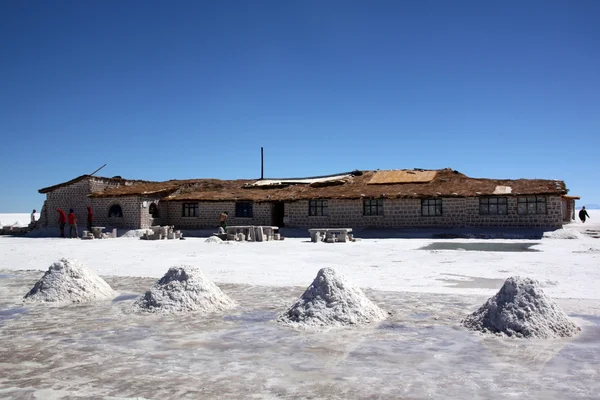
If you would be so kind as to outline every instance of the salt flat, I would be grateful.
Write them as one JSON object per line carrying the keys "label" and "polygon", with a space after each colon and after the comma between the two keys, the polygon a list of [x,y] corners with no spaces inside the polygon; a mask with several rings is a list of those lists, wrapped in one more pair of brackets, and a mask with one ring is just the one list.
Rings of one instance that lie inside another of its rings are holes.
{"label": "salt flat", "polygon": [[[170,266],[181,264],[197,265],[212,280],[219,283],[238,283],[268,286],[307,286],[321,267],[333,267],[361,287],[389,291],[491,295],[500,287],[503,280],[510,276],[521,275],[539,280],[549,295],[558,298],[577,298],[600,299],[597,283],[600,279],[600,241],[582,233],[586,230],[600,229],[600,213],[592,213],[592,220],[585,224],[571,224],[563,231],[579,235],[579,239],[504,240],[500,239],[479,240],[475,239],[367,239],[352,243],[311,243],[308,238],[287,238],[283,241],[252,243],[205,243],[205,238],[187,238],[183,240],[144,241],[134,238],[124,238],[88,241],[54,238],[0,237],[0,270],[43,270],[62,257],[72,257],[82,262],[100,275],[161,277]],[[536,251],[469,251],[465,249],[476,244],[520,245]],[[425,250],[421,248],[437,244],[457,243],[458,250]]]}
{"label": "salt flat", "polygon": [[[113,398],[177,399],[250,398],[411,398],[490,399],[512,397],[541,399],[598,398],[600,367],[600,241],[583,232],[598,229],[600,215],[593,213],[587,224],[568,224],[565,236],[578,239],[505,240],[457,239],[367,239],[353,243],[310,243],[308,238],[288,238],[281,242],[216,244],[204,242],[205,238],[188,238],[182,241],[144,241],[132,238],[86,241],[55,238],[0,237],[0,398],[30,399]],[[459,321],[495,293],[507,277],[517,275],[539,279],[544,289],[583,330],[572,339],[520,340],[484,336],[464,329]],[[365,328],[321,332],[297,331],[276,323],[277,315],[287,309],[313,280],[319,268],[333,267],[362,289],[373,302],[391,315],[384,321]],[[133,302],[173,265],[195,264],[239,305],[235,309],[207,315],[144,315],[132,311]],[[25,303],[21,299],[48,267],[62,257],[74,257],[103,277],[119,294],[113,301],[60,307]],[[424,249],[440,243],[459,250]],[[502,251],[475,251],[479,248],[496,249]]]}

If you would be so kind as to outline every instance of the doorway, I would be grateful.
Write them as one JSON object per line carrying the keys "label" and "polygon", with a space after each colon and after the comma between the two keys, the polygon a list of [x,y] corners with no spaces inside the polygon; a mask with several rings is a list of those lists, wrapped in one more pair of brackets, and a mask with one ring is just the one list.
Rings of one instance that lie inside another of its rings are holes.
{"label": "doorway", "polygon": [[284,206],[284,202],[275,202],[273,203],[272,212],[272,217],[273,225],[276,226],[281,227],[279,228],[284,227],[284,213],[285,209]]}

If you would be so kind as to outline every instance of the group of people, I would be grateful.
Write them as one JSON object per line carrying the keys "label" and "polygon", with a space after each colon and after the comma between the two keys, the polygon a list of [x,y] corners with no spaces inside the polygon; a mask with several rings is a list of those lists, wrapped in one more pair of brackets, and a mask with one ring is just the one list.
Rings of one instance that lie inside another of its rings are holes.
{"label": "group of people", "polygon": [[[65,233],[64,228],[68,221],[69,227],[69,237],[75,237],[79,238],[78,233],[76,217],[72,208],[69,211],[68,217],[60,208],[56,208],[59,215],[59,220],[58,220],[61,236],[61,237],[65,238]],[[228,213],[226,212],[222,212],[219,217],[219,229],[222,233],[226,233]],[[88,231],[92,231],[93,217],[93,211],[90,205],[87,208],[88,212],[87,217],[87,227]],[[579,212],[579,219],[585,224],[586,218],[590,218],[584,206]],[[35,208],[31,214],[31,223],[34,227],[36,223],[35,215],[36,211]],[[72,236],[74,232],[75,236]]]}
{"label": "group of people", "polygon": [[[65,239],[65,226],[68,222],[69,228],[69,238],[79,238],[77,224],[77,219],[72,208],[69,210],[69,214],[67,216],[61,208],[56,208],[59,216],[58,221],[60,232],[60,236]],[[92,231],[93,217],[93,211],[90,205],[87,208],[87,227],[88,231]]]}

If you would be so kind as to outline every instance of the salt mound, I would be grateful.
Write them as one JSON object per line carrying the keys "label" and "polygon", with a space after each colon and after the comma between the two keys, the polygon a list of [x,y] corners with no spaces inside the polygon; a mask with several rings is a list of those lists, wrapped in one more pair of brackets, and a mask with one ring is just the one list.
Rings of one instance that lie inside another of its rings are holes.
{"label": "salt mound", "polygon": [[76,303],[87,302],[97,300],[107,300],[115,297],[116,293],[105,281],[88,268],[76,260],[67,258],[63,258],[52,264],[44,275],[24,297],[29,300],[44,302],[71,302]]}
{"label": "salt mound", "polygon": [[558,230],[544,232],[543,237],[543,238],[554,239],[580,239],[580,235],[576,231],[565,229],[556,229]]}
{"label": "salt mound", "polygon": [[559,306],[543,292],[536,280],[518,277],[509,277],[498,293],[492,297],[481,307],[477,311],[465,318],[462,322],[464,326],[470,329],[484,332],[521,338],[542,338],[571,337],[579,332],[580,328],[574,324]]}
{"label": "salt mound", "polygon": [[217,236],[211,236],[204,241],[207,243],[221,243],[224,241],[221,239]]}
{"label": "salt mound", "polygon": [[171,267],[163,277],[157,281],[153,287],[135,301],[134,306],[138,311],[172,313],[197,311],[205,313],[224,310],[232,307],[236,304],[212,282],[205,277],[198,268],[186,265]]}
{"label": "salt mound", "polygon": [[128,230],[120,234],[118,232],[118,236],[122,238],[142,238],[144,235],[146,233],[147,229],[131,229],[133,230]]}
{"label": "salt mound", "polygon": [[385,319],[387,314],[368,299],[360,289],[349,283],[343,275],[339,274],[332,268],[323,268],[318,272],[317,276],[297,302],[288,310],[279,316],[278,321],[295,327],[312,328],[321,328],[338,327],[350,325],[362,325]]}

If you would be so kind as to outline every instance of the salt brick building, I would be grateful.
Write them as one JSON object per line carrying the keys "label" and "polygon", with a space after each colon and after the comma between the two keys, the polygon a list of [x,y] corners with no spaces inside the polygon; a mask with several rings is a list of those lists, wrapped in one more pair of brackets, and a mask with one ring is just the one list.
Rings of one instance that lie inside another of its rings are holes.
{"label": "salt brick building", "polygon": [[95,215],[94,225],[132,229],[147,228],[154,225],[173,225],[178,229],[216,228],[219,214],[228,211],[230,225],[273,225],[283,227],[377,227],[385,228],[428,227],[513,227],[558,228],[574,219],[575,200],[579,197],[568,196],[564,181],[537,179],[494,179],[472,178],[452,169],[430,170],[412,170],[356,171],[334,175],[305,178],[244,180],[197,179],[155,182],[83,175],[72,180],[38,190],[46,196],[38,226],[57,227],[57,207],[67,211],[72,207],[81,225],[85,225],[88,205],[93,208]]}

